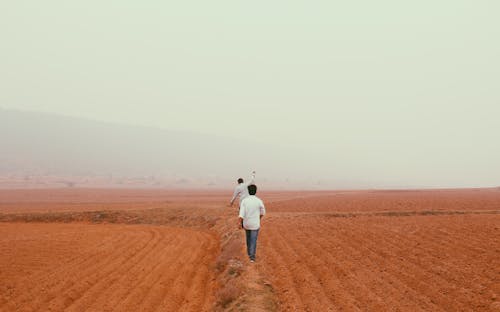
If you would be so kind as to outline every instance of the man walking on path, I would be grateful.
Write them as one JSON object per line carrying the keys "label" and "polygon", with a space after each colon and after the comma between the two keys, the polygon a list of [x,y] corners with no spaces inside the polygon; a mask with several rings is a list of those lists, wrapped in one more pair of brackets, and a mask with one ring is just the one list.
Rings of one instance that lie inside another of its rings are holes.
{"label": "man walking on path", "polygon": [[232,206],[234,201],[238,196],[239,198],[239,204],[241,205],[242,200],[248,196],[248,186],[254,183],[255,177],[255,171],[253,171],[251,176],[251,180],[245,184],[243,179],[241,178],[238,179],[238,184],[235,188],[232,199],[231,200],[229,206],[233,207]]}
{"label": "man walking on path", "polygon": [[252,184],[248,186],[249,195],[241,201],[239,215],[239,224],[242,224],[243,228],[245,229],[246,235],[247,253],[250,259],[250,262],[255,262],[257,240],[260,227],[260,220],[266,214],[265,207],[261,199],[256,196],[255,195],[257,191],[257,186]]}

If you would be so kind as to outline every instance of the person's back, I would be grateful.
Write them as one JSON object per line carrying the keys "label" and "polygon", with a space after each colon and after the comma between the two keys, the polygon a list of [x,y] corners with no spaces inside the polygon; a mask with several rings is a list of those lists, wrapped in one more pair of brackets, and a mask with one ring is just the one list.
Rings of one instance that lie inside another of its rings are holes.
{"label": "person's back", "polygon": [[255,177],[255,171],[253,171],[252,174],[250,181],[245,183],[243,179],[241,178],[238,179],[238,185],[236,186],[231,200],[229,206],[232,206],[235,199],[239,197],[239,204],[241,205],[242,200],[246,198],[249,194],[248,191],[248,187],[249,185],[254,183]]}
{"label": "person's back", "polygon": [[247,253],[249,257],[251,262],[255,261],[257,241],[258,236],[261,224],[261,219],[266,213],[264,204],[261,199],[255,196],[257,189],[256,185],[251,184],[248,187],[249,196],[243,199],[241,202],[239,214],[239,221],[242,225],[245,230],[246,234]]}
{"label": "person's back", "polygon": [[242,200],[240,208],[240,217],[243,218],[243,227],[248,230],[258,230],[260,227],[260,220],[261,216],[265,215],[265,207],[261,199],[254,195],[249,195]]}
{"label": "person's back", "polygon": [[248,189],[248,183],[245,183],[243,182],[236,186],[235,191],[236,196],[239,197],[239,201],[241,205],[242,200],[249,196]]}

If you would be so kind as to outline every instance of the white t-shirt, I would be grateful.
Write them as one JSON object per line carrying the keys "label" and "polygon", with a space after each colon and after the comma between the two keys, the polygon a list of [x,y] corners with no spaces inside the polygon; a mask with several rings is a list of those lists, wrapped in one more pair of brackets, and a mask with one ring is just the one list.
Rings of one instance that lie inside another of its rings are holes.
{"label": "white t-shirt", "polygon": [[250,230],[256,230],[260,228],[260,216],[266,214],[265,207],[261,199],[254,195],[250,195],[241,201],[239,217],[243,219],[243,225],[245,229]]}
{"label": "white t-shirt", "polygon": [[248,196],[249,196],[248,189],[248,187],[249,185],[254,183],[255,178],[255,174],[252,174],[250,181],[245,183],[241,183],[236,186],[234,191],[233,196],[231,200],[231,205],[238,196],[239,198],[239,204],[241,205],[242,200]]}

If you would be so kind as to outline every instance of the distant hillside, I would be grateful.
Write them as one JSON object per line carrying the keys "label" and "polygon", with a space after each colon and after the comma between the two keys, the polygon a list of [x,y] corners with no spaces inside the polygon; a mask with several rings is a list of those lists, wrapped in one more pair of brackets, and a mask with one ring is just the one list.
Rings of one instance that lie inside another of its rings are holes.
{"label": "distant hillside", "polygon": [[167,175],[175,175],[193,177],[215,176],[228,177],[235,177],[246,173],[253,168],[264,170],[269,174],[285,175],[289,169],[283,165],[282,158],[287,152],[278,148],[243,142],[235,139],[185,132],[171,131],[153,128],[113,124],[82,119],[41,113],[24,112],[0,109],[0,174],[41,174],[64,175],[120,175],[124,176]]}

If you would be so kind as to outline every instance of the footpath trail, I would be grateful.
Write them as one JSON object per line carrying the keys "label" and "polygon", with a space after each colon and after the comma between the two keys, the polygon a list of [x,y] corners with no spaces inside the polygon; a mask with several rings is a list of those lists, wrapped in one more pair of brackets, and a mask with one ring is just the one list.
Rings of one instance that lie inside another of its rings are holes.
{"label": "footpath trail", "polygon": [[270,312],[278,310],[276,295],[271,284],[264,274],[263,265],[259,260],[251,264],[246,255],[245,235],[243,230],[238,225],[237,210],[234,208],[226,208],[221,215],[220,221],[218,225],[218,230],[221,235],[221,241],[222,251],[218,261],[222,261],[226,266],[225,270],[219,275],[219,283],[218,296],[219,304],[216,309],[219,311],[233,311]]}
{"label": "footpath trail", "polygon": [[245,311],[254,312],[261,312],[276,311],[277,309],[275,294],[272,286],[268,279],[263,275],[262,264],[254,263],[248,265],[246,270],[242,275],[243,282],[246,286],[246,292],[244,300]]}

